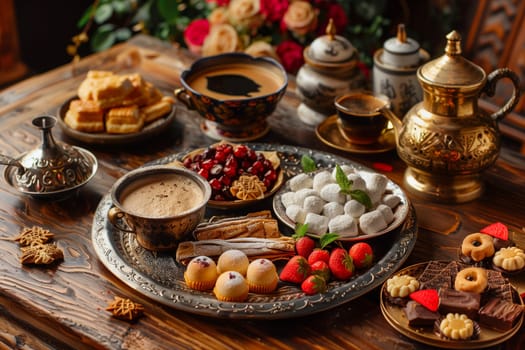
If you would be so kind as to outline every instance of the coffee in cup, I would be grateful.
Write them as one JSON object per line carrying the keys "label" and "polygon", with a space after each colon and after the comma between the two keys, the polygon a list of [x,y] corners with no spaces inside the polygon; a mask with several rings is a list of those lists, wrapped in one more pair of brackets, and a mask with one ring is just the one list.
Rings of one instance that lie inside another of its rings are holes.
{"label": "coffee in cup", "polygon": [[199,222],[203,219],[206,205],[211,195],[211,189],[207,181],[189,169],[165,166],[151,166],[134,170],[125,175],[114,184],[111,191],[111,195],[114,206],[108,211],[108,217],[113,226],[121,231],[134,233],[138,243],[143,247],[149,250],[168,250],[176,248],[179,242],[187,238]]}
{"label": "coffee in cup", "polygon": [[388,121],[381,113],[380,109],[391,104],[387,96],[367,91],[354,91],[335,98],[335,105],[338,118],[337,124],[342,135],[348,142],[362,145],[366,145],[375,143],[387,128]]}

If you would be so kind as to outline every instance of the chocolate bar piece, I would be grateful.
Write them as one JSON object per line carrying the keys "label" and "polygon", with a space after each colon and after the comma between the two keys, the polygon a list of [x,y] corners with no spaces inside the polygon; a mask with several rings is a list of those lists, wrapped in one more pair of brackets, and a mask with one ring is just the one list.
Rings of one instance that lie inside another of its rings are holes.
{"label": "chocolate bar piece", "polygon": [[487,270],[487,277],[488,281],[487,292],[486,294],[491,297],[498,298],[502,299],[508,302],[513,302],[513,289],[511,283],[500,272],[492,270]]}
{"label": "chocolate bar piece", "polygon": [[432,326],[436,320],[440,317],[439,313],[428,310],[427,308],[415,301],[409,301],[404,309],[405,314],[411,327],[423,327]]}
{"label": "chocolate bar piece", "polygon": [[455,278],[457,274],[462,268],[459,262],[453,261],[446,263],[437,261],[433,261],[428,264],[423,272],[418,279],[421,284],[421,289],[434,289],[438,290],[441,288],[452,288]]}
{"label": "chocolate bar piece", "polygon": [[479,322],[484,325],[491,328],[502,331],[508,331],[514,326],[521,315],[523,311],[523,306],[503,300],[499,298],[491,298],[479,311]]}
{"label": "chocolate bar piece", "polygon": [[439,311],[441,314],[454,313],[465,314],[471,319],[477,319],[478,311],[480,307],[480,294],[461,291],[458,291],[454,289],[447,289],[443,288],[439,290],[439,300],[440,298]]}

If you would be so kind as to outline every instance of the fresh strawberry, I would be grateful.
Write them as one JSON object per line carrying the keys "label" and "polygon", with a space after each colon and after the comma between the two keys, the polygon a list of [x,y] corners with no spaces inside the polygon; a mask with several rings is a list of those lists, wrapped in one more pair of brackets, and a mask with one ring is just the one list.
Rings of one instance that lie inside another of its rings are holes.
{"label": "fresh strawberry", "polygon": [[348,253],[346,249],[338,247],[339,248],[334,248],[331,252],[329,262],[329,267],[332,274],[336,279],[341,280],[347,280],[353,275],[354,271],[354,265],[351,258]]}
{"label": "fresh strawberry", "polygon": [[301,283],[311,274],[311,269],[306,259],[302,256],[296,255],[289,260],[284,267],[280,274],[280,278],[282,281],[296,283]]}
{"label": "fresh strawberry", "polygon": [[295,249],[297,254],[304,257],[304,258],[308,258],[308,257],[315,247],[315,241],[311,238],[307,236],[303,236],[296,240],[295,245]]}
{"label": "fresh strawberry", "polygon": [[328,263],[330,255],[330,253],[328,250],[319,248],[314,248],[314,249],[308,257],[308,262],[311,266],[312,264],[318,261],[323,261],[327,263]]}
{"label": "fresh strawberry", "polygon": [[301,288],[306,295],[311,295],[319,293],[326,291],[326,282],[324,278],[318,275],[310,275],[302,282],[301,287]]}
{"label": "fresh strawberry", "polygon": [[439,296],[437,290],[433,289],[423,289],[425,290],[420,290],[410,293],[409,297],[413,300],[417,302],[425,307],[429,310],[434,312],[437,311],[439,304]]}
{"label": "fresh strawberry", "polygon": [[508,230],[507,226],[500,222],[496,222],[480,230],[481,234],[482,233],[488,234],[496,238],[498,238],[502,240],[508,240]]}
{"label": "fresh strawberry", "polygon": [[316,261],[312,264],[310,264],[311,268],[311,273],[314,274],[322,276],[325,280],[325,281],[329,281],[331,273],[330,274],[330,269],[327,262],[321,260],[317,260],[319,261]]}
{"label": "fresh strawberry", "polygon": [[366,268],[371,266],[373,261],[373,249],[368,243],[364,242],[359,242],[354,244],[353,244],[349,250],[349,254],[351,257],[355,266],[357,269]]}

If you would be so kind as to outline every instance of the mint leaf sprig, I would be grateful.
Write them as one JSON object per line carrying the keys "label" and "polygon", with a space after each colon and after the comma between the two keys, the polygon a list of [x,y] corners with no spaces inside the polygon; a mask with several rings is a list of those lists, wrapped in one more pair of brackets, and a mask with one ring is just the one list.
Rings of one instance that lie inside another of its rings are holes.
{"label": "mint leaf sprig", "polygon": [[339,234],[333,233],[326,233],[320,236],[315,235],[311,234],[308,234],[308,224],[297,224],[295,229],[295,233],[291,236],[295,241],[304,236],[308,236],[319,240],[319,246],[323,249],[340,238]]}
{"label": "mint leaf sprig", "polygon": [[364,205],[367,210],[372,208],[372,203],[370,198],[366,192],[362,190],[353,190],[352,187],[353,181],[349,180],[339,165],[336,165],[336,181],[340,188],[342,193],[350,195],[352,199],[356,200],[360,203]]}
{"label": "mint leaf sprig", "polygon": [[301,158],[301,164],[304,173],[308,173],[317,170],[317,167],[314,160],[310,157],[308,155],[304,154]]}

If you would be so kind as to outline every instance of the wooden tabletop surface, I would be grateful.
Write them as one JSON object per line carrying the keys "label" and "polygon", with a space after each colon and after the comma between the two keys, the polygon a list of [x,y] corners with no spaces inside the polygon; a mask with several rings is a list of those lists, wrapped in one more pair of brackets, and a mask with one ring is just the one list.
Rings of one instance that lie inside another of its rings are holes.
{"label": "wooden tabletop surface", "polygon": [[[94,145],[81,143],[64,135],[60,127],[53,130],[55,139],[89,149],[96,155],[99,165],[96,177],[73,197],[62,201],[41,201],[22,195],[8,185],[2,176],[0,184],[0,349],[313,349],[429,349],[433,347],[409,339],[390,326],[381,313],[378,289],[335,308],[303,317],[274,320],[241,320],[202,316],[164,306],[129,287],[110,272],[98,259],[91,241],[93,215],[100,201],[117,179],[129,171],[153,160],[186,150],[211,144],[215,141],[203,135],[199,127],[199,116],[178,103],[176,118],[166,131],[150,140],[131,145]],[[19,83],[0,92],[0,148],[2,154],[15,157],[38,146],[41,133],[30,124],[33,117],[44,114],[57,115],[57,110],[63,102],[74,95],[89,69],[104,69],[119,72],[137,72],[163,90],[169,92],[180,86],[179,75],[195,58],[185,51],[146,36],[138,36],[126,43],[83,59],[76,65],[67,65]],[[410,197],[415,207],[418,225],[418,237],[414,249],[404,265],[433,260],[451,260],[456,258],[463,236],[495,222],[505,223],[517,239],[525,236],[525,165],[507,163],[501,157],[484,175],[486,190],[480,199],[464,204],[450,205],[426,202]],[[391,165],[393,170],[384,173],[396,183],[401,184],[405,166],[394,151],[371,155],[356,155],[330,148],[316,138],[314,127],[301,123],[296,111],[299,102],[292,77],[287,92],[276,112],[268,119],[272,130],[258,142],[301,146],[335,154],[370,167],[378,162]],[[64,261],[56,266],[45,268],[25,266],[20,263],[20,249],[17,243],[9,240],[17,235],[22,228],[36,225],[49,229],[64,252]],[[114,296],[127,297],[144,305],[146,314],[135,323],[117,320],[105,309]],[[515,336],[493,349],[525,349],[525,326]],[[520,288],[525,288],[525,275],[512,280]]]}

